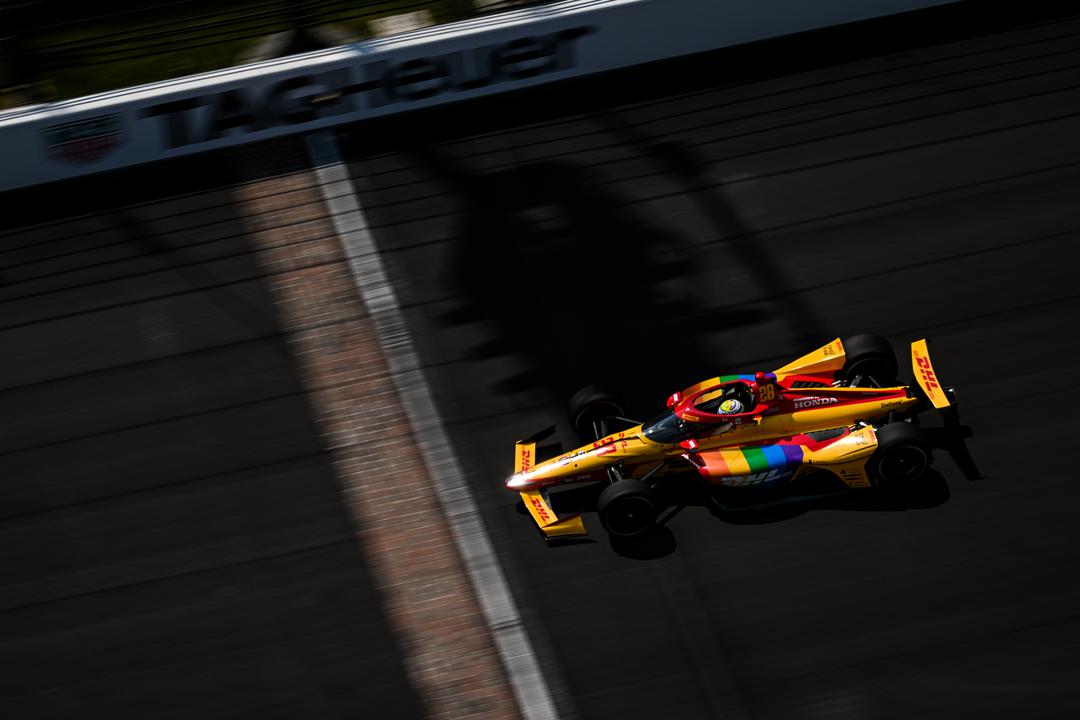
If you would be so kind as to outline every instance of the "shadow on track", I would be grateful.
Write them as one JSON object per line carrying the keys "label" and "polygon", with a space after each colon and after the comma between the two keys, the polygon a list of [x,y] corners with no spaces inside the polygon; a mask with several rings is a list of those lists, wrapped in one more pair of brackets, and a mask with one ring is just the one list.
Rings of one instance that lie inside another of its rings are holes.
{"label": "shadow on track", "polygon": [[[648,148],[650,159],[665,170],[665,175],[683,186],[685,196],[714,231],[712,242],[729,245],[739,260],[739,271],[744,271],[753,278],[761,297],[773,305],[772,313],[786,322],[793,339],[799,345],[811,347],[828,335],[828,330],[807,304],[793,290],[794,286],[781,266],[767,249],[756,232],[744,221],[723,189],[710,179],[711,165],[690,147],[681,142],[657,140],[618,114],[601,117],[610,133],[630,147]],[[718,286],[716,294],[722,297],[723,291]]]}
{"label": "shadow on track", "polygon": [[[666,557],[677,549],[676,533],[673,526],[681,508],[706,510],[721,522],[736,525],[753,525],[783,522],[813,511],[898,512],[938,508],[950,500],[951,492],[944,476],[931,468],[923,477],[899,491],[837,489],[836,481],[823,473],[778,490],[712,489],[713,498],[724,505],[724,511],[704,496],[702,487],[688,475],[674,478],[663,486],[663,502],[669,509],[654,528],[642,535],[628,538],[608,536],[612,550],[621,556],[633,559],[648,560]],[[595,511],[601,484],[554,492],[550,498],[558,515]],[[524,506],[519,506],[519,512],[524,513]],[[598,526],[594,532],[604,532]]]}
{"label": "shadow on track", "polygon": [[[227,255],[221,258],[201,258],[195,251],[163,233],[154,229],[152,221],[145,220],[129,208],[101,214],[99,219],[119,238],[138,250],[141,258],[154,261],[156,266],[142,271],[147,274],[157,271],[174,273],[189,291],[200,292],[200,297],[226,315],[235,319],[240,326],[250,328],[262,336],[279,333],[280,321],[272,307],[261,307],[254,303],[239,290],[236,277],[220,275],[214,265],[224,266],[231,258]],[[248,271],[252,279],[258,277],[259,271],[252,258]],[[283,344],[273,349],[284,356],[288,350]]]}
{"label": "shadow on track", "polygon": [[691,267],[655,259],[656,250],[674,245],[674,238],[647,218],[632,213],[615,198],[590,185],[575,168],[548,161],[484,174],[471,173],[434,151],[427,151],[422,161],[461,196],[465,204],[461,223],[462,249],[452,273],[466,305],[449,316],[450,322],[484,320],[492,324],[498,341],[473,350],[472,359],[513,352],[529,362],[529,370],[496,383],[495,392],[508,393],[545,385],[553,398],[566,399],[581,386],[598,382],[614,387],[634,388],[630,404],[654,402],[675,378],[682,378],[712,364],[694,338],[703,328],[752,324],[761,318],[755,310],[732,313],[707,310],[695,290],[675,281],[691,274]]}
{"label": "shadow on track", "polygon": [[[592,383],[626,390],[628,408],[647,408],[687,378],[723,366],[726,359],[705,348],[704,339],[715,331],[761,324],[770,314],[756,307],[732,308],[741,298],[725,297],[705,271],[700,249],[688,256],[680,239],[606,189],[593,184],[580,169],[548,159],[487,173],[474,171],[430,146],[418,153],[417,161],[462,199],[460,227],[461,248],[450,271],[464,304],[445,316],[450,324],[484,321],[493,329],[495,339],[471,350],[470,360],[513,353],[527,361],[529,369],[495,382],[494,392],[511,393],[543,386],[555,400],[564,400],[581,387]],[[722,196],[710,196],[703,204],[724,206],[710,213],[718,235],[730,233],[736,212]],[[747,262],[758,261],[768,252],[758,246]]]}

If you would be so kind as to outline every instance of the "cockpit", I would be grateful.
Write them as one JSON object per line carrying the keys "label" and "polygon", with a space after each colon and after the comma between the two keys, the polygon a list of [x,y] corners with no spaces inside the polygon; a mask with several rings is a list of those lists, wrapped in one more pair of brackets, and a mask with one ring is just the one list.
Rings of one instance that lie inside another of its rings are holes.
{"label": "cockpit", "polygon": [[732,423],[704,423],[687,421],[680,418],[672,411],[667,411],[646,422],[643,426],[643,436],[652,442],[674,444],[688,439],[716,435],[727,431],[732,427]]}
{"label": "cockpit", "polygon": [[[644,438],[661,443],[677,443],[688,439],[714,436],[728,431],[738,421],[734,418],[750,415],[756,410],[758,400],[754,385],[747,381],[740,379],[713,386],[686,401],[677,394],[669,401],[670,411],[663,413],[643,425]],[[728,417],[735,422],[727,422]]]}
{"label": "cockpit", "polygon": [[753,410],[756,405],[756,398],[751,385],[740,381],[734,381],[705,392],[693,401],[694,408],[700,412],[721,415],[736,414]]}

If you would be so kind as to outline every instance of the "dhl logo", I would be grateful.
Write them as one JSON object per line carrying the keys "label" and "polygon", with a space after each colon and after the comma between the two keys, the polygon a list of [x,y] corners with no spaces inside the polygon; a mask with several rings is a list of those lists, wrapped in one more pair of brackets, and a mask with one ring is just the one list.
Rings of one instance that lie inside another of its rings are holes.
{"label": "dhl logo", "polygon": [[603,438],[592,443],[592,447],[595,448],[611,445],[620,440],[624,440],[626,436],[626,432],[621,432],[611,438]]}
{"label": "dhl logo", "polygon": [[538,495],[530,496],[530,502],[536,511],[537,515],[546,523],[551,521],[551,515],[548,513],[542,500]]}
{"label": "dhl logo", "polygon": [[529,470],[531,467],[531,451],[527,448],[522,448],[520,452],[521,468],[522,472]]}
{"label": "dhl logo", "polygon": [[919,368],[919,371],[925,381],[928,391],[932,391],[936,389],[940,389],[939,383],[937,382],[935,374],[932,368],[928,357],[925,357],[916,355],[915,358]]}

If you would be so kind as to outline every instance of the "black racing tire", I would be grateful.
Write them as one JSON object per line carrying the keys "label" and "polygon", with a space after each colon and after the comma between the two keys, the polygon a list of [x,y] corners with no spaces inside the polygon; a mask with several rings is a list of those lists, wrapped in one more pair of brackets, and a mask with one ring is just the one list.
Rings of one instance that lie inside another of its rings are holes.
{"label": "black racing tire", "polygon": [[606,417],[615,416],[620,416],[624,414],[621,404],[615,396],[595,386],[587,386],[576,392],[571,398],[568,405],[568,414],[571,427],[577,436],[584,442],[599,439],[595,430],[594,424]]}
{"label": "black racing tire", "polygon": [[638,479],[626,478],[604,488],[599,497],[597,507],[601,524],[609,534],[621,537],[631,537],[643,534],[655,525],[659,510],[655,496],[652,490]]}
{"label": "black racing tire", "polygon": [[841,376],[850,384],[861,376],[860,384],[869,384],[868,378],[872,378],[881,388],[895,385],[898,368],[897,358],[890,343],[884,338],[875,334],[861,334],[842,339],[846,357]]}
{"label": "black racing tire", "polygon": [[877,430],[878,447],[867,463],[867,472],[874,484],[879,488],[891,490],[900,489],[913,483],[923,476],[929,468],[933,459],[931,449],[925,435],[918,427],[906,422],[897,422],[885,425]]}

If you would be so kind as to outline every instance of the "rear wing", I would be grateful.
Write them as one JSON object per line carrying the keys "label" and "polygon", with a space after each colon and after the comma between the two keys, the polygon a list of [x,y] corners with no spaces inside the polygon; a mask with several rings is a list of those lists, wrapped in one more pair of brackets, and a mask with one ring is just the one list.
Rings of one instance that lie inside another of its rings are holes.
{"label": "rear wing", "polygon": [[927,399],[936,409],[941,410],[950,407],[950,401],[945,390],[938,380],[930,360],[926,339],[920,339],[911,344],[912,367],[917,384]]}

